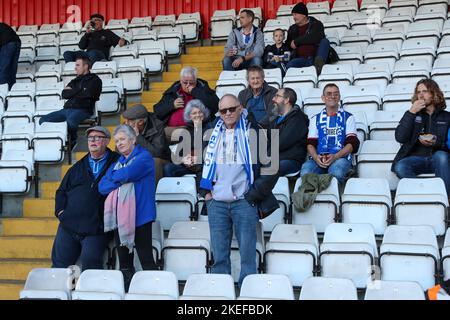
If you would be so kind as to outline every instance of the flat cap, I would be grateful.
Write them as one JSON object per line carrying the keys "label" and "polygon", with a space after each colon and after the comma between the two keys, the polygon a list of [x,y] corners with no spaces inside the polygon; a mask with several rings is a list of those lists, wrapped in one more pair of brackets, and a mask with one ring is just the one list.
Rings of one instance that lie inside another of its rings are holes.
{"label": "flat cap", "polygon": [[89,128],[86,131],[86,136],[88,136],[90,132],[94,131],[103,133],[107,138],[111,138],[111,134],[110,134],[109,130],[101,126],[97,126]]}
{"label": "flat cap", "polygon": [[122,116],[126,119],[129,120],[143,119],[147,117],[148,116],[148,112],[145,106],[141,105],[142,104],[137,104],[123,112]]}

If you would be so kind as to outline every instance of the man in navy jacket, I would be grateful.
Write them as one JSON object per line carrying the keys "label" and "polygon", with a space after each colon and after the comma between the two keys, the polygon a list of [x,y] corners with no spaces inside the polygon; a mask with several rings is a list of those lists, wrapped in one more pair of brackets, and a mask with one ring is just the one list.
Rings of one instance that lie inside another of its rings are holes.
{"label": "man in navy jacket", "polygon": [[66,268],[74,264],[81,258],[82,269],[103,269],[103,261],[104,253],[108,243],[108,237],[104,234],[103,219],[104,202],[107,196],[101,195],[98,190],[98,183],[112,164],[117,161],[119,155],[107,148],[111,136],[108,130],[102,127],[95,127],[87,129],[87,134],[89,153],[70,168],[56,192],[55,203],[55,214],[60,222],[52,251],[52,263],[54,268]]}

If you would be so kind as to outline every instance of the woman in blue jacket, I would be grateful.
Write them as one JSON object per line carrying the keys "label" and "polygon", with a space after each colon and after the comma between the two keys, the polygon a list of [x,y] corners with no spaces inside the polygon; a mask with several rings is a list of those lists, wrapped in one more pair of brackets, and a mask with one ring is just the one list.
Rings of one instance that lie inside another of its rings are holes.
{"label": "woman in blue jacket", "polygon": [[152,223],[156,217],[155,194],[155,180],[154,161],[150,153],[144,148],[136,144],[136,133],[129,125],[121,125],[114,130],[114,137],[116,146],[121,156],[117,162],[111,166],[99,184],[99,192],[104,195],[108,195],[105,205],[104,220],[105,232],[114,230],[116,245],[118,249],[120,268],[124,276],[125,286],[127,291],[135,270],[133,263],[134,258],[133,249],[135,247],[144,270],[153,270],[157,269],[153,256],[152,247]]}

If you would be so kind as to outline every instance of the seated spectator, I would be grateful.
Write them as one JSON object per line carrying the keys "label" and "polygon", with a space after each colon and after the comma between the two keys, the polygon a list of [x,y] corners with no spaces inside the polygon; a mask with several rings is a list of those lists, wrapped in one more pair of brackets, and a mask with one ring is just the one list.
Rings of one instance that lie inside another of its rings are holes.
{"label": "seated spectator", "polygon": [[170,151],[164,131],[164,123],[158,119],[154,113],[149,113],[145,106],[139,104],[132,107],[123,112],[124,123],[132,127],[137,135],[137,143],[148,150],[151,154],[155,163],[155,173],[156,185],[163,176],[163,167],[170,159]]}
{"label": "seated spectator", "polygon": [[313,17],[308,17],[308,10],[305,4],[299,3],[294,6],[292,12],[295,24],[290,27],[288,31],[287,43],[293,51],[291,60],[287,65],[287,69],[293,67],[297,68],[308,67],[314,65],[316,68],[318,74],[320,74],[323,66],[327,61],[330,51],[330,42],[326,39],[322,22]]}
{"label": "seated spectator", "polygon": [[[203,150],[207,146],[207,142],[203,139],[206,130],[210,128],[209,123],[209,111],[200,100],[191,100],[185,108],[184,116],[187,126],[187,130],[190,137],[189,154],[182,157],[182,163],[178,164],[173,163],[169,163],[164,166],[164,177],[180,177],[189,174],[196,174],[197,188],[199,188],[199,185],[203,168],[202,163]],[[184,147],[182,141],[181,139],[179,146]],[[196,141],[201,144],[196,145]],[[177,147],[177,152],[180,150]],[[187,150],[181,150],[185,152]]]}
{"label": "seated spectator", "polygon": [[305,161],[307,152],[306,147],[308,132],[308,125],[309,121],[307,117],[296,104],[297,96],[294,90],[290,88],[279,89],[273,100],[276,110],[279,115],[271,124],[271,129],[279,129],[279,175],[283,176],[294,173],[299,172],[302,165]]}
{"label": "seated spectator", "polygon": [[248,88],[241,91],[238,96],[240,103],[249,111],[249,116],[253,116],[260,125],[266,128],[270,125],[270,123],[276,116],[274,112],[274,104],[273,100],[278,90],[269,85],[264,79],[265,78],[264,71],[260,66],[251,66],[247,72],[247,78],[249,86]]}
{"label": "seated spectator", "polygon": [[43,116],[39,121],[40,124],[47,122],[67,122],[71,143],[71,150],[75,147],[77,139],[77,132],[79,124],[93,115],[95,110],[95,103],[99,100],[102,90],[102,81],[97,75],[90,72],[91,66],[90,60],[86,57],[79,57],[76,61],[75,69],[77,77],[71,81],[69,83],[62,92],[62,98],[67,100],[62,110],[56,111]]}
{"label": "seated spectator", "polygon": [[98,183],[112,164],[117,161],[120,155],[106,148],[111,138],[109,131],[102,127],[93,127],[86,130],[89,153],[69,169],[56,192],[55,199],[55,215],[60,220],[52,251],[52,268],[66,268],[76,264],[77,260],[81,259],[82,270],[104,268],[104,254],[109,241],[108,237],[104,232],[103,218],[104,204],[106,197],[98,192]]}
{"label": "seated spectator", "polygon": [[415,178],[421,174],[433,173],[438,177],[442,178],[445,184],[448,194],[450,194],[450,162],[449,150],[446,143],[447,139],[447,134],[450,123],[450,113],[445,111],[446,105],[444,95],[436,82],[430,79],[419,80],[416,86],[412,100],[412,105],[408,111],[406,111],[395,132],[395,138],[402,145],[394,160],[392,168],[399,178]]}
{"label": "seated spectator", "polygon": [[121,125],[115,129],[114,134],[116,146],[121,155],[117,162],[112,165],[99,183],[99,190],[101,194],[108,196],[105,202],[104,219],[105,232],[114,231],[115,241],[119,258],[120,269],[124,276],[125,287],[127,291],[135,271],[133,247],[136,249],[143,270],[157,270],[153,256],[152,243],[152,223],[156,217],[154,163],[151,154],[144,147],[135,144],[137,138],[134,129],[127,125]]}
{"label": "seated spectator", "polygon": [[360,143],[358,139],[355,118],[351,113],[345,111],[340,105],[340,91],[336,84],[328,84],[324,87],[322,99],[326,106],[322,112],[311,118],[307,144],[307,149],[311,159],[303,164],[301,171],[302,176],[309,173],[323,174],[327,173],[335,177],[343,185],[346,177],[352,168],[352,153],[357,153]]}
{"label": "seated spectator", "polygon": [[253,24],[255,16],[252,10],[242,10],[239,16],[241,27],[233,29],[229,35],[225,49],[225,56],[223,60],[223,70],[228,71],[247,69],[248,67],[256,65],[258,66],[262,66],[262,59],[264,51],[264,37],[262,31]]}
{"label": "seated spectator", "polygon": [[291,49],[287,44],[283,42],[285,36],[283,29],[276,29],[273,33],[273,39],[275,43],[271,45],[266,46],[263,57],[264,69],[272,69],[279,68],[282,72],[283,78],[286,72],[286,65],[290,59]]}
{"label": "seated spectator", "polygon": [[75,61],[77,57],[88,57],[93,65],[95,62],[109,59],[110,49],[118,45],[121,47],[126,45],[127,41],[125,39],[118,36],[110,30],[103,29],[104,21],[105,20],[103,16],[99,14],[92,14],[86,26],[86,32],[80,40],[79,45],[80,49],[87,51],[66,51],[63,55],[66,63]]}
{"label": "seated spectator", "polygon": [[20,54],[21,46],[21,41],[19,37],[15,31],[8,25],[4,23],[0,22],[0,85],[4,84],[8,84],[9,90],[16,82],[16,77],[18,66],[18,62]]}
{"label": "seated spectator", "polygon": [[218,112],[218,103],[219,99],[216,95],[215,91],[210,88],[207,81],[198,78],[198,73],[197,69],[190,67],[184,67],[180,73],[180,81],[175,82],[170,88],[165,91],[162,98],[154,107],[154,111],[157,117],[167,125],[166,132],[166,136],[170,144],[173,130],[179,127],[185,127],[186,123],[184,117],[184,110],[189,101],[196,99],[200,100],[210,112],[213,117]]}

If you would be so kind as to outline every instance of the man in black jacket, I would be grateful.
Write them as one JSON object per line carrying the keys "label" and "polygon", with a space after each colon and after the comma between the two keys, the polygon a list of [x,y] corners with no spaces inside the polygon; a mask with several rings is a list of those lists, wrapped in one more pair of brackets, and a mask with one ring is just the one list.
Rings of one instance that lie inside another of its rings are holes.
{"label": "man in black jacket", "polygon": [[75,69],[78,76],[68,84],[66,88],[62,92],[62,98],[67,100],[64,106],[64,109],[50,113],[42,117],[39,122],[41,124],[45,122],[62,122],[67,121],[68,129],[71,139],[71,149],[73,149],[76,143],[77,137],[77,131],[79,124],[93,115],[96,101],[98,101],[102,91],[102,80],[95,74],[90,73],[91,65],[89,59],[85,57],[81,57],[76,59],[76,65]]}
{"label": "man in black jacket", "polygon": [[20,54],[21,44],[21,40],[13,29],[9,25],[0,22],[0,84],[8,84],[9,90],[15,84],[19,58]]}
{"label": "man in black jacket", "polygon": [[108,237],[104,234],[103,215],[105,197],[98,192],[98,183],[111,165],[117,161],[119,155],[107,148],[111,136],[108,130],[102,127],[94,127],[87,130],[87,136],[89,153],[70,168],[56,192],[55,201],[55,214],[60,222],[53,246],[52,253],[52,264],[54,268],[66,268],[76,263],[79,257],[81,259],[82,269],[103,269],[104,254],[108,244]]}
{"label": "man in black jacket", "polygon": [[293,67],[297,68],[308,67],[314,65],[316,68],[318,74],[320,74],[323,66],[328,59],[330,48],[330,42],[326,39],[322,22],[313,17],[308,17],[308,10],[305,4],[299,3],[293,7],[292,13],[295,23],[289,29],[286,43],[292,48],[293,52],[292,59],[287,65],[287,69]]}
{"label": "man in black jacket", "polygon": [[306,159],[307,151],[307,140],[309,121],[306,115],[295,104],[297,100],[297,96],[294,90],[290,88],[279,89],[273,100],[277,111],[279,115],[271,124],[271,129],[279,129],[279,175],[283,176],[294,173],[299,172],[303,163]]}
{"label": "man in black jacket", "polygon": [[247,109],[252,114],[256,120],[262,127],[267,129],[269,127],[270,123],[276,116],[274,109],[274,104],[273,99],[277,92],[275,88],[271,86],[264,80],[265,78],[264,70],[259,66],[250,66],[247,71],[248,88],[244,89],[239,93],[238,98],[243,107]]}
{"label": "man in black jacket", "polygon": [[433,173],[444,180],[448,194],[450,194],[450,158],[449,151],[446,144],[448,131],[450,122],[450,113],[444,110],[446,107],[444,96],[437,83],[430,79],[419,80],[416,86],[412,101],[413,101],[411,108],[405,113],[399,124],[395,132],[395,138],[402,145],[394,160],[392,168],[399,178],[416,178],[419,174]]}
{"label": "man in black jacket", "polygon": [[154,107],[154,111],[158,119],[166,123],[166,136],[170,144],[172,133],[176,128],[187,126],[184,118],[184,110],[188,102],[195,99],[200,100],[210,112],[211,116],[213,119],[218,110],[218,102],[219,100],[214,90],[210,88],[207,81],[198,78],[198,72],[196,68],[190,67],[184,67],[180,73],[180,81],[175,82],[172,86],[165,91],[162,98]]}
{"label": "man in black jacket", "polygon": [[156,185],[163,176],[163,167],[170,159],[170,151],[164,131],[164,123],[158,119],[154,113],[149,113],[145,106],[138,104],[126,110],[122,115],[125,120],[124,123],[130,126],[134,129],[137,136],[137,143],[148,150],[152,155],[155,162],[155,177]]}
{"label": "man in black jacket", "polygon": [[126,44],[126,40],[118,36],[110,30],[103,29],[104,20],[105,20],[103,16],[99,14],[92,14],[86,28],[86,33],[80,40],[79,45],[80,49],[87,51],[67,51],[63,54],[66,63],[75,61],[77,57],[88,57],[93,65],[96,61],[109,60],[110,48],[118,45],[121,47]]}

